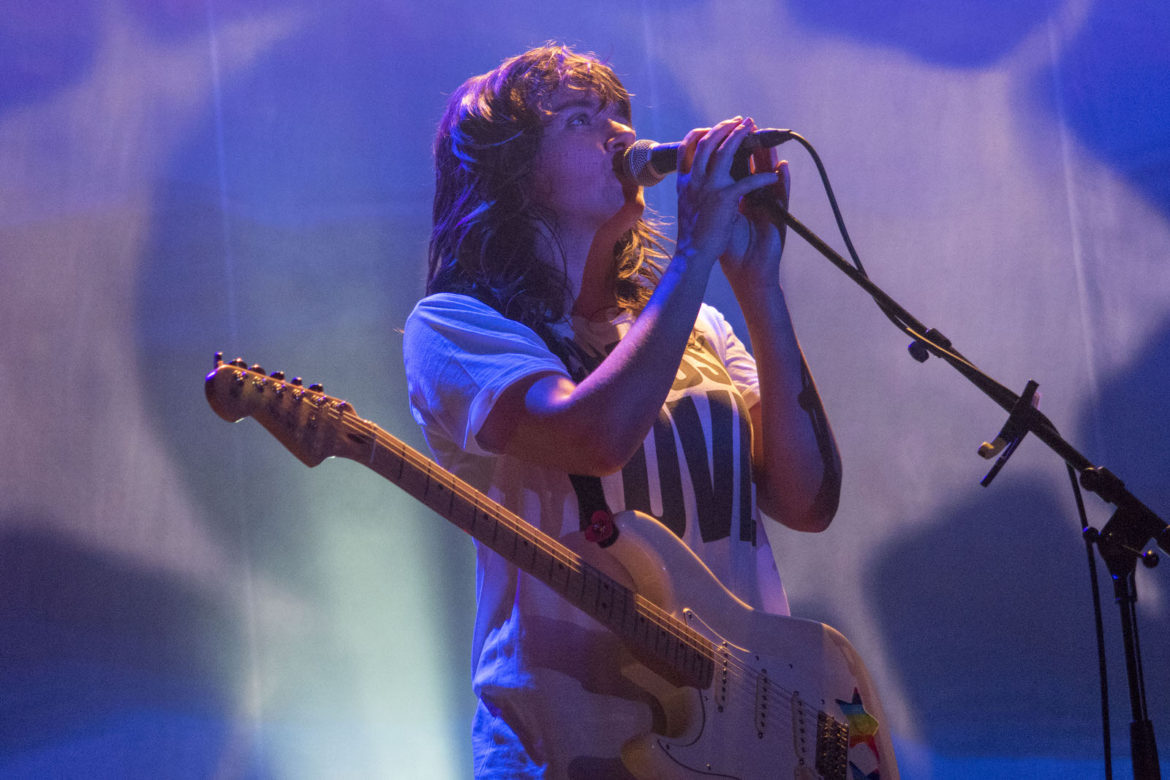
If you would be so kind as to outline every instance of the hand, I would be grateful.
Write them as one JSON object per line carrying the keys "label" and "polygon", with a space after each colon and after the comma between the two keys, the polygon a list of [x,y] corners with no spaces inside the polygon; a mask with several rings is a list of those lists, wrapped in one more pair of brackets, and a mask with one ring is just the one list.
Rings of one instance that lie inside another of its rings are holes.
{"label": "hand", "polygon": [[755,191],[741,199],[734,221],[731,240],[720,258],[723,270],[738,297],[741,291],[761,291],[774,287],[778,284],[780,262],[787,225],[776,226],[764,204],[770,199],[775,199],[784,209],[788,206],[791,181],[787,161],[777,161],[777,150],[773,148],[762,148],[753,152],[751,169],[759,173],[772,172],[780,178],[767,188]]}
{"label": "hand", "polygon": [[732,239],[740,221],[741,200],[747,193],[768,185],[776,185],[781,174],[775,169],[754,173],[736,182],[731,175],[731,167],[736,151],[745,138],[755,127],[751,119],[736,117],[719,123],[715,127],[692,130],[684,139],[678,177],[678,253],[710,264],[731,250],[735,258],[741,258],[751,241],[749,237],[742,241],[743,247],[732,246]]}

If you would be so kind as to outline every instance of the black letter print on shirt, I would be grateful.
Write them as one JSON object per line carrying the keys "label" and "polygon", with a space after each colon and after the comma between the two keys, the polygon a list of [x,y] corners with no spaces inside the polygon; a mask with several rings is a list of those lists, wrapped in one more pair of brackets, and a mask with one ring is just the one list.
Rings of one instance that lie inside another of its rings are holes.
{"label": "black letter print on shirt", "polygon": [[[667,402],[660,411],[652,431],[653,448],[656,456],[658,485],[663,510],[657,518],[680,538],[685,533],[686,517],[681,471],[684,461],[690,479],[701,539],[708,542],[731,536],[733,515],[739,520],[739,540],[756,544],[756,530],[751,507],[751,431],[748,413],[739,394],[723,389],[699,391],[706,399],[710,416],[710,454],[694,392]],[[707,382],[730,386],[730,377],[700,340],[696,348],[688,348],[672,390],[683,391]],[[625,507],[652,514],[647,457],[644,444],[622,470]],[[739,447],[735,446],[734,428],[738,418]]]}

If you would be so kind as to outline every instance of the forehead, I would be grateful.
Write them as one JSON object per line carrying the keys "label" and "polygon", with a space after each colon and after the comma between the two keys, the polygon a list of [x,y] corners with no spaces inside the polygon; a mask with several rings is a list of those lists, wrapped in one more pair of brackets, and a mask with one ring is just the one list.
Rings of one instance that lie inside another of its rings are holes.
{"label": "forehead", "polygon": [[582,108],[595,112],[607,110],[625,119],[629,118],[628,107],[621,102],[610,100],[605,100],[597,91],[587,88],[576,88],[565,86],[559,86],[550,96],[546,103],[545,110],[552,114],[560,113],[569,110]]}

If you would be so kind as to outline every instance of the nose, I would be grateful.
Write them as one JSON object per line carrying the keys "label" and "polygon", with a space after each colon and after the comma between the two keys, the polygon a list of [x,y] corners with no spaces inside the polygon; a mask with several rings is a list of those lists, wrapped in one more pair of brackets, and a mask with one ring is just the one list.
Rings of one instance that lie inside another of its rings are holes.
{"label": "nose", "polygon": [[636,140],[636,134],[632,127],[615,120],[611,120],[610,125],[610,133],[607,142],[607,149],[612,152],[620,153],[630,146]]}

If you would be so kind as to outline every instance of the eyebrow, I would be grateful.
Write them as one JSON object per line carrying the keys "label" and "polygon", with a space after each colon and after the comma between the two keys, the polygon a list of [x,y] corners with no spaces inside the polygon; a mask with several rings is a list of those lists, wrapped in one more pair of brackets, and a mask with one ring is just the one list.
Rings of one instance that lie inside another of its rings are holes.
{"label": "eyebrow", "polygon": [[554,113],[558,113],[575,108],[583,108],[595,111],[601,111],[601,102],[599,98],[593,97],[591,98],[577,98],[558,105],[551,106],[549,110]]}
{"label": "eyebrow", "polygon": [[569,100],[562,104],[548,107],[549,113],[558,114],[574,108],[583,108],[598,114],[609,106],[614,105],[618,106],[618,115],[627,122],[631,120],[630,112],[621,109],[621,103],[616,101],[603,101],[598,95],[592,95],[588,97],[580,97]]}

